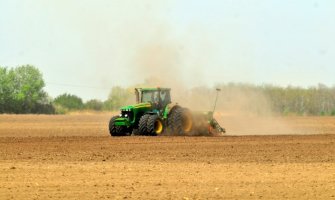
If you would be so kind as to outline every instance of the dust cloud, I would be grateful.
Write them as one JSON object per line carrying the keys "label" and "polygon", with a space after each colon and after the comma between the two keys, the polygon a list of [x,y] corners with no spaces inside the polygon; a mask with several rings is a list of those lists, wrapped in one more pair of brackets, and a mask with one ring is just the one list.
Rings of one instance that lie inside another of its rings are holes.
{"label": "dust cloud", "polygon": [[[214,116],[218,121],[222,127],[226,128],[228,135],[267,135],[290,134],[296,133],[282,118],[274,113],[269,101],[262,92],[230,84],[217,85],[216,87],[212,87],[205,85],[195,87],[191,87],[187,80],[194,79],[201,79],[201,77],[187,77],[191,74],[184,70],[183,64],[191,62],[184,49],[177,48],[182,44],[169,41],[163,38],[158,39],[156,38],[153,43],[148,44],[138,48],[133,64],[136,68],[137,75],[141,77],[145,77],[145,82],[139,85],[146,87],[167,87],[172,88],[172,101],[177,103],[194,111],[213,111],[215,100],[217,93],[216,88],[222,89],[218,94],[218,100]],[[205,73],[206,65],[194,67],[194,71],[200,74]]]}
{"label": "dust cloud", "polygon": [[218,104],[218,111],[215,115],[216,119],[228,130],[228,135],[284,135],[295,134],[297,131],[280,116],[274,112],[269,101],[263,93],[255,91],[248,89],[243,89],[231,87],[228,86],[221,94],[221,98]]}
{"label": "dust cloud", "polygon": [[[208,65],[217,65],[215,57],[220,56],[216,51],[214,42],[205,33],[192,31],[177,36],[165,22],[158,19],[159,11],[148,5],[140,3],[130,11],[128,4],[133,4],[132,0],[118,9],[123,11],[112,17],[124,19],[122,25],[114,27],[110,27],[105,31],[98,31],[104,29],[103,20],[99,18],[89,19],[97,22],[95,28],[88,30],[80,25],[80,31],[84,38],[96,38],[93,42],[88,42],[89,49],[101,49],[100,51],[92,52],[91,56],[95,58],[92,62],[97,67],[95,75],[99,77],[104,85],[114,85],[133,84],[144,87],[168,87],[172,89],[172,101],[196,111],[212,111],[216,95],[215,87],[207,85],[205,81],[208,74]],[[268,101],[262,94],[251,90],[243,90],[232,87],[222,87],[218,85],[222,90],[219,95],[215,116],[222,126],[226,128],[228,133],[232,135],[283,134],[288,134],[292,132],[289,127],[274,114]],[[109,38],[105,36],[116,31],[118,36],[111,40],[105,41],[101,38]],[[117,78],[111,80],[111,74],[105,72],[111,72],[113,76],[125,77],[117,83]],[[122,13],[136,13],[136,16],[129,18]],[[121,70],[117,71],[110,71],[111,66]],[[223,75],[228,66],[222,66]],[[155,7],[161,7],[160,3],[155,3]],[[92,37],[101,34],[100,38]],[[90,72],[88,78],[93,77]]]}

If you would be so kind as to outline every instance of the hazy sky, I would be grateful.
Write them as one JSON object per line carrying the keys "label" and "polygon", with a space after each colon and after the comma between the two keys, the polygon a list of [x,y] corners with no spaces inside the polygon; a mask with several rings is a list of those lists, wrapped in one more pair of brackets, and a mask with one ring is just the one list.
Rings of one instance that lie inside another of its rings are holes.
{"label": "hazy sky", "polygon": [[335,0],[168,0],[164,1],[152,0],[35,0],[0,0],[0,65],[11,67],[24,64],[32,64],[40,69],[46,82],[46,91],[53,97],[65,92],[78,95],[86,100],[93,98],[106,99],[110,88],[115,85],[128,86],[139,83],[144,79],[153,76],[190,86],[207,85],[212,86],[217,83],[228,82],[243,82],[259,84],[268,83],[282,85],[310,86],[319,83],[335,85]]}

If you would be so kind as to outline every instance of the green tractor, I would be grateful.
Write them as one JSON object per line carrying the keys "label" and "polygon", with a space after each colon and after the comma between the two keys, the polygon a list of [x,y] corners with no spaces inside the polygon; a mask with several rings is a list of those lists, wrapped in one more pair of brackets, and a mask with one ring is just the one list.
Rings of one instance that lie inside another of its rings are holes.
{"label": "green tractor", "polygon": [[[168,132],[177,135],[187,135],[197,130],[204,130],[210,132],[214,130],[221,133],[225,132],[213,117],[213,112],[208,112],[204,114],[192,114],[189,109],[180,106],[171,102],[170,88],[135,88],[136,104],[127,106],[121,108],[121,112],[119,115],[112,117],[109,123],[109,131],[112,136],[127,136],[133,134],[138,135],[155,136],[160,135],[164,132]],[[201,118],[202,121],[206,121],[205,125],[200,125],[196,122]]]}

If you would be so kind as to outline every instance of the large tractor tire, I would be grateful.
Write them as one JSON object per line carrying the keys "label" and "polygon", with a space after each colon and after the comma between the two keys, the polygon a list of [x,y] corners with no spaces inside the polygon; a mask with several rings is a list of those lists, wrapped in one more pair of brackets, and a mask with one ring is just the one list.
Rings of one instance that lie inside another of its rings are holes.
{"label": "large tractor tire", "polygon": [[163,122],[158,115],[150,115],[150,117],[148,119],[147,124],[147,128],[148,134],[152,136],[156,136],[162,134],[163,130],[164,130],[163,123]]}
{"label": "large tractor tire", "polygon": [[109,123],[109,131],[111,136],[125,136],[127,135],[127,131],[125,127],[120,126],[116,126],[115,124],[115,120],[120,116],[116,116],[112,117]]}
{"label": "large tractor tire", "polygon": [[174,134],[175,132],[174,122],[175,116],[177,112],[176,111],[177,109],[181,109],[181,107],[177,105],[173,107],[170,111],[168,115],[167,125],[168,131],[170,134]]}
{"label": "large tractor tire", "polygon": [[180,107],[177,107],[171,111],[169,118],[169,126],[171,130],[174,134],[181,135],[187,135],[192,131],[193,125],[193,121],[191,112],[188,109]]}
{"label": "large tractor tire", "polygon": [[149,118],[150,118],[151,115],[147,114],[143,115],[140,119],[138,127],[138,132],[142,135],[148,135],[147,123]]}

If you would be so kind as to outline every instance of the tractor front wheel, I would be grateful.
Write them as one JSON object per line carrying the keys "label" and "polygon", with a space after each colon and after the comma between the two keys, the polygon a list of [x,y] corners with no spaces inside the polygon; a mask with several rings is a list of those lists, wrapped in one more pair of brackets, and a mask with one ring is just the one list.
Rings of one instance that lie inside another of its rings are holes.
{"label": "tractor front wheel", "polygon": [[125,127],[121,126],[116,126],[115,124],[115,120],[120,116],[116,116],[112,117],[109,123],[109,131],[111,136],[125,136],[127,135],[127,131]]}

